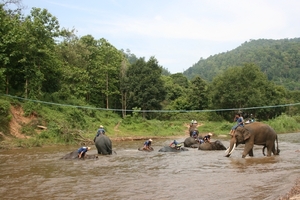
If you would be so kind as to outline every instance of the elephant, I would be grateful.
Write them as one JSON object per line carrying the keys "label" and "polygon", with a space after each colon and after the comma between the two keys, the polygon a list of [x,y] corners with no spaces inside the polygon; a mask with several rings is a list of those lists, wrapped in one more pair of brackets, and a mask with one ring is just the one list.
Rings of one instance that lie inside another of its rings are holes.
{"label": "elephant", "polygon": [[[61,159],[69,160],[70,159],[79,159],[81,158],[78,158],[78,150],[74,150],[76,151],[73,151],[67,154],[63,157]],[[86,155],[82,158],[81,159],[97,159],[98,157],[98,155],[92,155],[84,154]]]}
{"label": "elephant", "polygon": [[213,142],[208,143],[210,142],[205,142],[201,144],[197,145],[199,146],[198,149],[199,150],[226,150],[226,148],[222,143],[221,141],[217,140]]}
{"label": "elephant", "polygon": [[[241,144],[245,144],[244,150],[241,158],[245,158],[249,153],[249,156],[253,157],[253,148],[254,144],[257,145],[263,145],[263,152],[264,154],[264,149],[267,148],[267,156],[271,156],[271,153],[278,156],[280,151],[278,145],[278,140],[276,132],[269,125],[259,122],[255,122],[248,124],[243,127],[238,127],[235,131],[230,141],[230,145],[228,149],[226,151],[226,157],[229,157],[237,145]],[[275,139],[277,144],[277,148],[275,151]]]}
{"label": "elephant", "polygon": [[189,137],[185,139],[184,143],[184,147],[188,147],[197,148],[199,147],[199,139],[202,139],[200,138]]}
{"label": "elephant", "polygon": [[155,150],[151,147],[148,148],[150,149],[144,149],[144,147],[142,147],[138,148],[139,151],[143,151],[150,152]]}
{"label": "elephant", "polygon": [[182,147],[178,149],[173,147],[167,146],[165,146],[158,151],[159,152],[175,152],[188,151],[188,149],[183,147]]}
{"label": "elephant", "polygon": [[105,136],[107,135],[100,134],[99,136],[95,138],[95,145],[98,151],[98,154],[107,155],[111,155],[113,150],[112,149],[112,143],[109,137]]}

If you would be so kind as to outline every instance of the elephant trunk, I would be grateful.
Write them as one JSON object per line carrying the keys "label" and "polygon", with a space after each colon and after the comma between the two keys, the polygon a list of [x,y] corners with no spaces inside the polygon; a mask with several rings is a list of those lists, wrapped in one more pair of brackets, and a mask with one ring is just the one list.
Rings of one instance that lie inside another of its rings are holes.
{"label": "elephant trunk", "polygon": [[226,157],[229,157],[234,150],[236,146],[236,141],[234,137],[232,137],[231,141],[230,139],[230,144],[229,148],[225,151]]}

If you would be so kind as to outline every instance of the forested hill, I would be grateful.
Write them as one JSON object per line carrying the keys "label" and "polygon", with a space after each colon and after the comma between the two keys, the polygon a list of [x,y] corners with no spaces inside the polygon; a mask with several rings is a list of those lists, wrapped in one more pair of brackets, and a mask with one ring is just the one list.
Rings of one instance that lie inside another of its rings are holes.
{"label": "forested hill", "polygon": [[198,75],[202,78],[208,81],[212,81],[215,76],[232,66],[241,66],[247,63],[253,63],[260,66],[261,70],[265,73],[270,81],[273,81],[277,84],[285,86],[288,90],[300,90],[300,38],[296,38],[292,39],[287,39],[273,40],[267,39],[251,40],[242,44],[242,45],[233,50],[215,55],[205,59],[201,59],[195,64],[184,72],[183,74],[190,79]]}

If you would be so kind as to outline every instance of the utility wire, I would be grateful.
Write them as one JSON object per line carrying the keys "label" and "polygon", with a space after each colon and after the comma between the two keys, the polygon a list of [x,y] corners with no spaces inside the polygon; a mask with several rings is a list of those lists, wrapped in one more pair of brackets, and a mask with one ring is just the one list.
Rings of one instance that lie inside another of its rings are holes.
{"label": "utility wire", "polygon": [[[295,106],[300,105],[300,103],[295,103],[291,104],[287,104],[268,106],[249,107],[243,108],[235,108],[223,109],[203,110],[130,110],[126,109],[126,111],[137,112],[141,112],[158,113],[179,113],[186,112],[184,113],[199,112],[215,112],[226,111],[245,110],[250,110],[266,108],[271,108],[284,107]],[[81,106],[65,104],[56,103],[43,101],[30,99],[15,96],[3,94],[2,95],[10,98],[17,99],[21,100],[34,102],[44,104],[60,106],[67,107],[80,108],[96,110],[113,111],[125,111],[124,109],[115,109],[103,108],[99,108],[88,106]]]}

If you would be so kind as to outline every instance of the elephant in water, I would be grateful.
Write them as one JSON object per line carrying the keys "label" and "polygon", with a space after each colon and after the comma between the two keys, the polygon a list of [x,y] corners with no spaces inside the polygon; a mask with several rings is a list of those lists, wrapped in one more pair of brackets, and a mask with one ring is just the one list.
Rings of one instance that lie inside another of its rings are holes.
{"label": "elephant in water", "polygon": [[[278,144],[278,140],[276,132],[268,125],[260,122],[255,122],[248,124],[243,127],[238,127],[232,137],[230,141],[230,146],[226,151],[226,157],[229,157],[237,145],[241,144],[245,144],[244,150],[241,158],[245,158],[248,153],[252,158],[253,154],[253,148],[254,144],[259,145],[263,145],[263,153],[266,146],[267,150],[267,156],[271,156],[272,152],[275,155],[279,155],[280,150],[279,149]],[[275,149],[275,140],[277,144],[277,149]]]}
{"label": "elephant in water", "polygon": [[188,149],[183,147],[179,148],[176,148],[168,146],[165,146],[158,151],[160,152],[175,152],[188,151]]}
{"label": "elephant in water", "polygon": [[150,152],[155,150],[151,147],[148,148],[150,149],[144,149],[144,147],[142,147],[138,148],[139,151],[143,151]]}
{"label": "elephant in water", "polygon": [[198,150],[226,150],[226,147],[220,142],[222,141],[217,140],[213,142],[208,143],[210,142],[205,142],[201,144],[199,144]]}
{"label": "elephant in water", "polygon": [[109,137],[108,137],[105,135],[101,134],[95,138],[95,145],[97,149],[98,153],[98,154],[107,155],[111,155],[113,150],[112,149],[112,143]]}
{"label": "elephant in water", "polygon": [[[63,157],[61,159],[69,160],[70,159],[79,159],[78,156],[78,150],[76,150],[67,154]],[[97,159],[98,157],[98,155],[92,155],[84,154],[86,155],[82,158],[80,159]]]}
{"label": "elephant in water", "polygon": [[188,147],[197,148],[199,147],[199,138],[189,137],[185,139],[184,143],[184,147]]}

